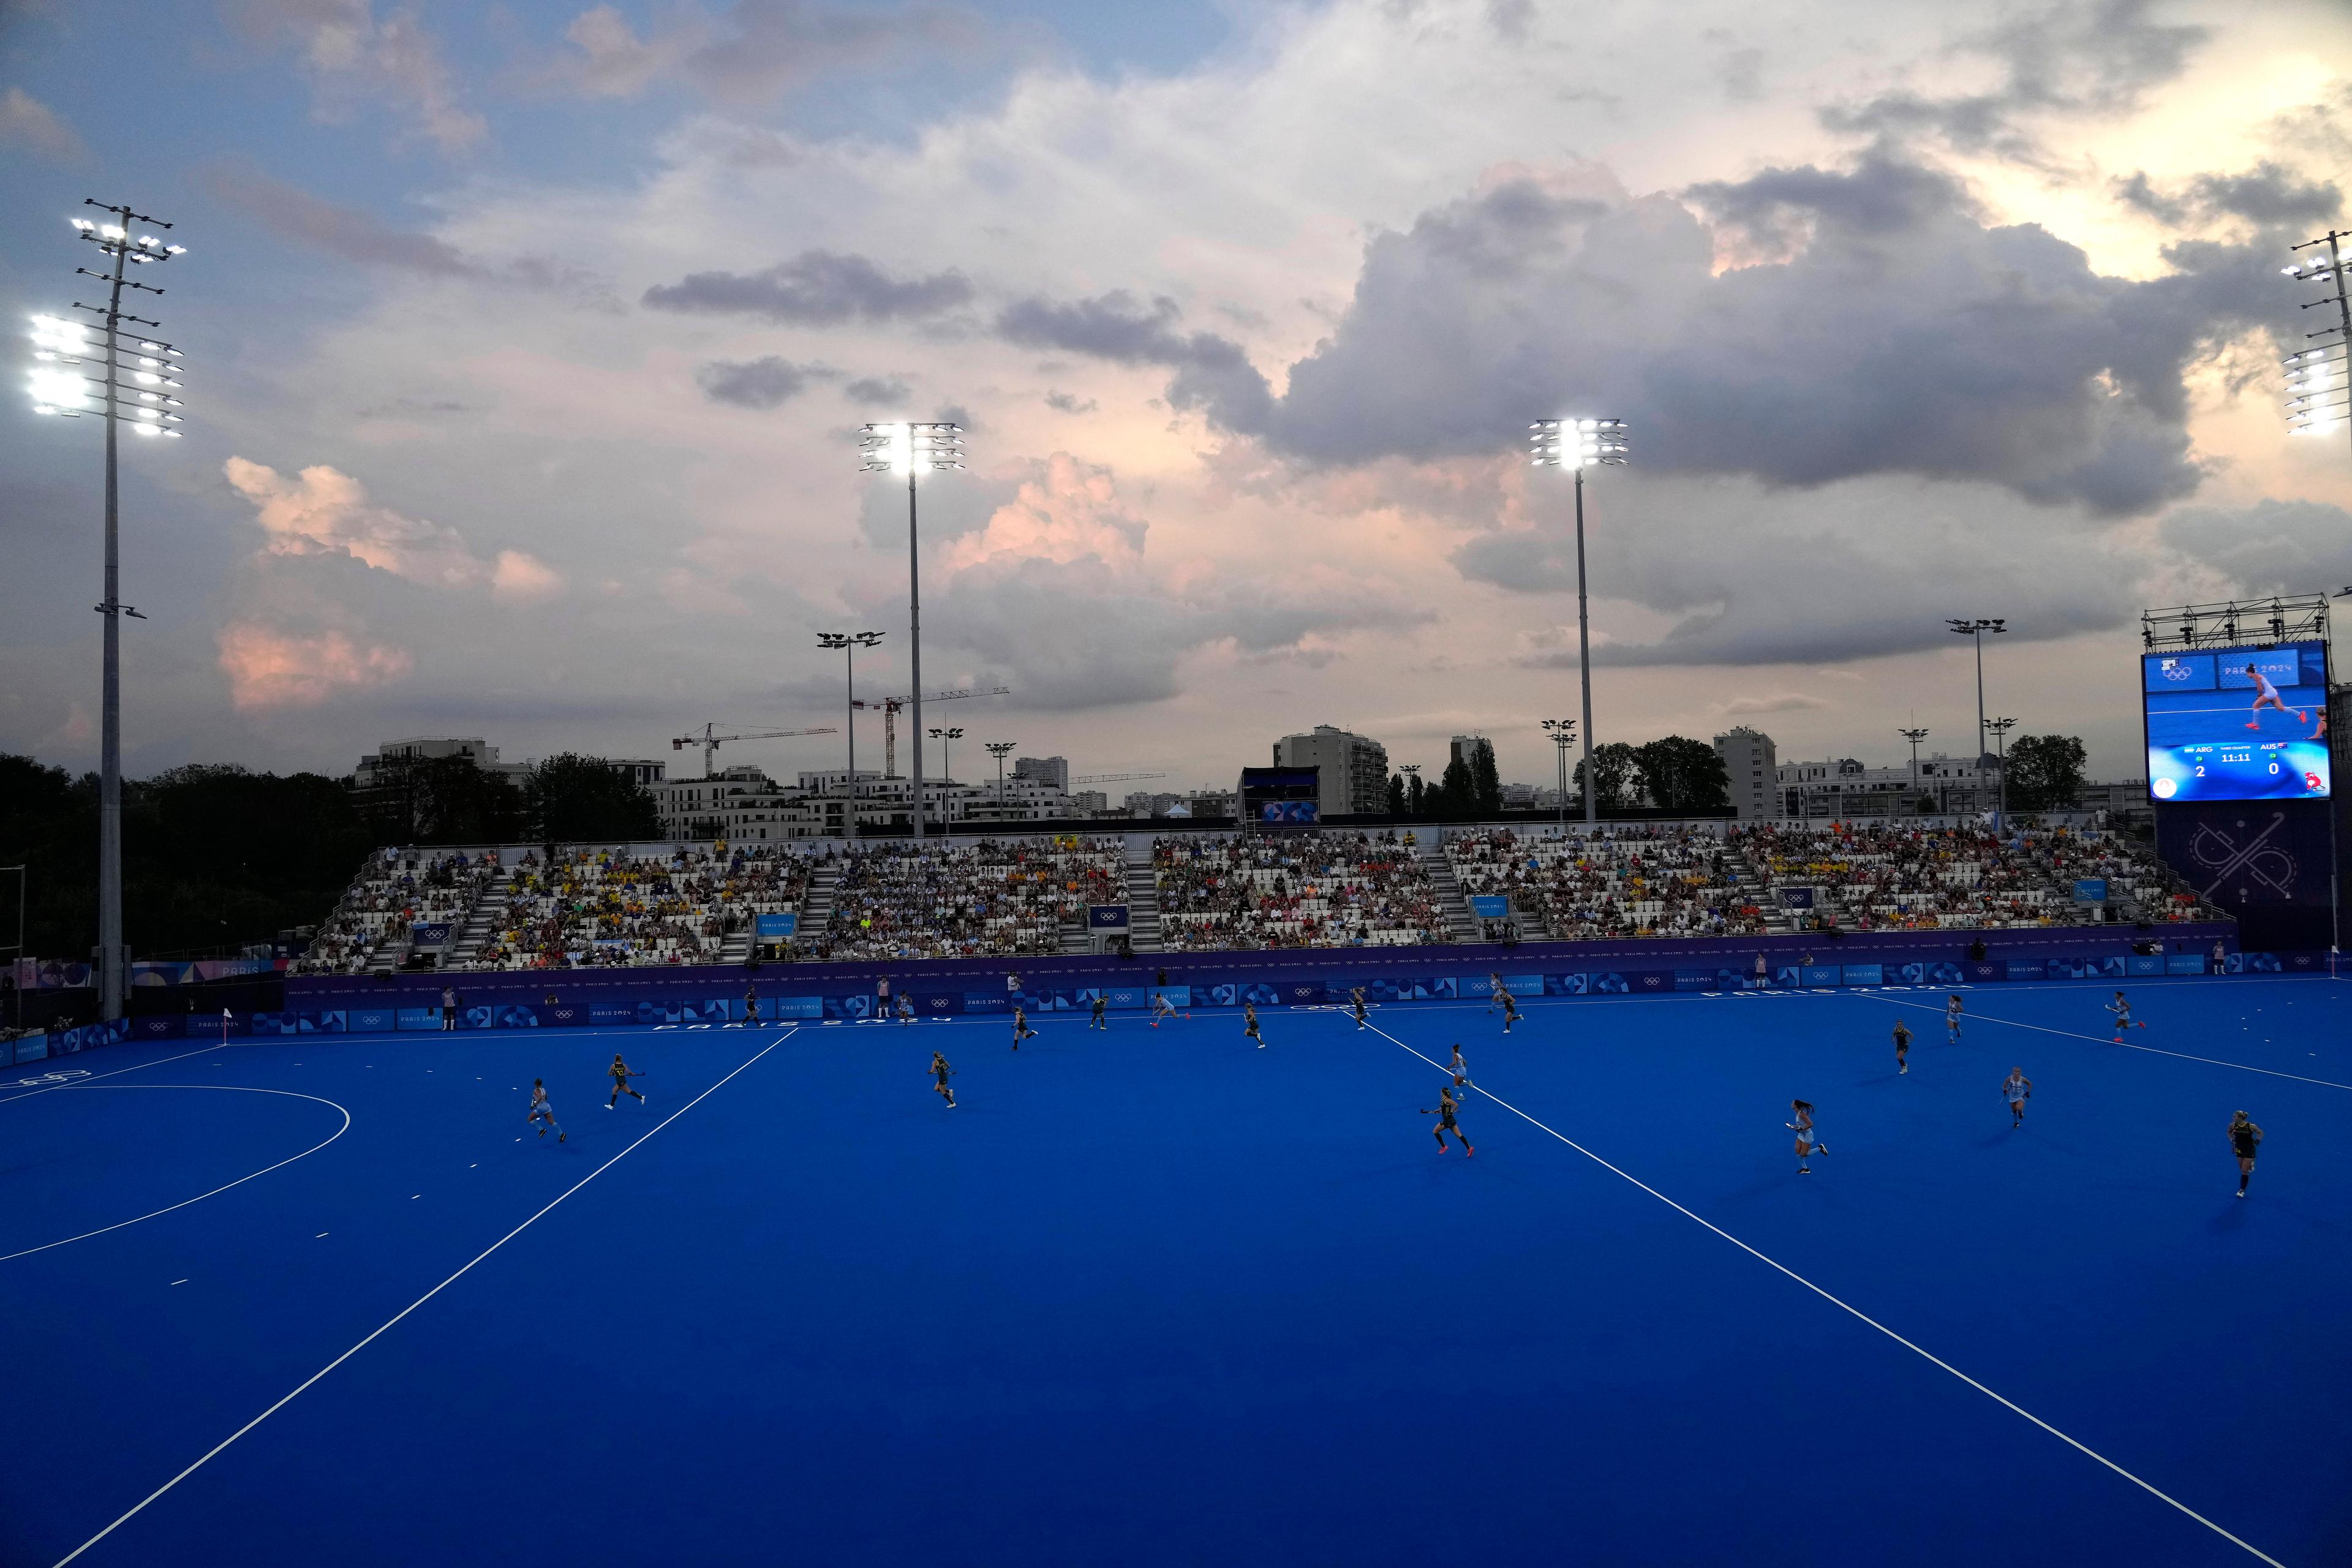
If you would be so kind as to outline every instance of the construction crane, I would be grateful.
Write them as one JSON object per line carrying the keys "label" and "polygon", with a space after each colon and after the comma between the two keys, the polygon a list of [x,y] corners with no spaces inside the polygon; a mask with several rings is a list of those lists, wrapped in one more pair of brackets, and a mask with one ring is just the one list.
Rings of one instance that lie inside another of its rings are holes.
{"label": "construction crane", "polygon": [[[895,719],[899,710],[916,700],[912,695],[877,700],[852,700],[852,708],[880,709],[885,715],[886,755],[885,778],[897,778],[895,761]],[[924,694],[921,700],[926,703],[998,695],[1011,695],[1009,688],[1001,686],[989,689],[960,689]]]}
{"label": "construction crane", "polygon": [[716,748],[730,742],[772,739],[837,733],[837,730],[830,726],[783,731],[718,732],[718,721],[708,721],[700,736],[690,734],[670,740],[675,752],[690,744],[699,745],[703,752],[704,778],[712,777]]}
{"label": "construction crane", "polygon": [[1170,775],[1163,772],[1129,772],[1076,776],[1069,781],[1072,785],[1148,780],[1164,778]]}

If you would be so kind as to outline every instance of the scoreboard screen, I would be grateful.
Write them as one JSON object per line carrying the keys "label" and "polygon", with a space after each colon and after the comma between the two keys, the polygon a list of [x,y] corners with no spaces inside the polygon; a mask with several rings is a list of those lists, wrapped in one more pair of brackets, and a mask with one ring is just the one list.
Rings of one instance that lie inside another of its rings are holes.
{"label": "scoreboard screen", "polygon": [[2150,795],[2157,802],[2324,798],[2331,795],[2326,645],[2309,640],[2262,647],[2151,653],[2143,656],[2143,680]]}

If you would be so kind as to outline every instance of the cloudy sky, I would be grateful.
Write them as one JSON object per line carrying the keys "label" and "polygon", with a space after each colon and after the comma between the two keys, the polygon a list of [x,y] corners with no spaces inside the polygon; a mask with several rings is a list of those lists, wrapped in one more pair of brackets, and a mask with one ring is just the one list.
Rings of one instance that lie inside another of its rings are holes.
{"label": "cloudy sky", "polygon": [[[925,488],[925,686],[1008,685],[1014,694],[933,710],[967,730],[959,774],[996,738],[1095,770],[1223,782],[1287,731],[1338,722],[1436,766],[1453,731],[1493,735],[1507,778],[1549,779],[1539,721],[1577,708],[1571,489],[1519,455],[1528,419],[1585,413],[1630,420],[1634,459],[1588,487],[1599,738],[1768,729],[1782,754],[1897,760],[1911,716],[1958,752],[1973,746],[1973,670],[1946,616],[2005,616],[1986,674],[1995,710],[2084,738],[2102,775],[2137,773],[2137,616],[2143,606],[2352,583],[2352,446],[2286,436],[2276,357],[2317,321],[2279,269],[2288,246],[2345,219],[2352,169],[2352,13],[2339,4],[1703,0],[1665,7],[1490,0],[1116,5],[1096,0],[622,0],[615,4],[349,0],[0,1],[0,298],[15,319],[93,297],[67,220],[89,195],[171,218],[186,247],[152,312],[189,357],[189,435],[126,451],[127,756],[134,773],[199,760],[342,771],[378,739],[479,732],[517,757],[567,748],[648,756],[706,719],[775,728],[837,722],[843,674],[817,630],[884,629],[860,694],[908,689],[904,491],[856,471],[863,420],[952,417],[968,427],[971,468]],[[23,411],[0,406],[0,746],[80,768],[96,758],[100,430]],[[838,760],[830,737],[732,748],[780,772]]]}

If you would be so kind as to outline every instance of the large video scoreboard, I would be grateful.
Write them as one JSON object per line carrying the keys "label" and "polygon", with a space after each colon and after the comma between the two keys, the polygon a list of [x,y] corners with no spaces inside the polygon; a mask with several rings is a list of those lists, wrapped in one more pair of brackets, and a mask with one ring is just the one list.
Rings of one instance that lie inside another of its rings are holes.
{"label": "large video scoreboard", "polygon": [[2147,653],[2142,661],[2150,797],[2158,802],[2328,798],[2332,791],[2327,733],[2327,665],[2326,643],[2315,639],[2252,647]]}

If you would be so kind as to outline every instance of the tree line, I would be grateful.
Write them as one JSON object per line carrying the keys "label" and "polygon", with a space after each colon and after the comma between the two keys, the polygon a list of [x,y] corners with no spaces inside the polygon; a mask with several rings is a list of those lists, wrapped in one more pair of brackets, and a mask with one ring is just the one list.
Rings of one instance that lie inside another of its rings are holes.
{"label": "tree line", "polygon": [[[1605,811],[1651,806],[1668,811],[1702,812],[1729,808],[1729,778],[1719,755],[1706,742],[1672,735],[1637,746],[1619,742],[1596,747],[1591,759],[1597,805]],[[1388,809],[1391,816],[1444,821],[1463,821],[1494,817],[1502,811],[1502,794],[1491,747],[1475,747],[1469,761],[1454,756],[1435,784],[1425,784],[1418,773],[1392,775],[1387,787]],[[1575,796],[1580,801],[1585,784],[1585,763],[1580,759],[1573,773]]]}
{"label": "tree line", "polygon": [[[384,844],[554,843],[655,837],[660,829],[652,796],[631,777],[597,758],[567,753],[539,763],[516,785],[462,759],[433,759],[399,771],[392,785],[357,795],[338,779],[304,772],[280,776],[230,764],[191,764],[122,784],[124,931],[134,959],[230,952],[320,921],[331,910],[369,851]],[[31,757],[0,752],[0,865],[25,864],[25,956],[83,963],[97,942],[98,774],[75,775]],[[13,933],[14,878],[0,878],[0,929]]]}

